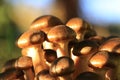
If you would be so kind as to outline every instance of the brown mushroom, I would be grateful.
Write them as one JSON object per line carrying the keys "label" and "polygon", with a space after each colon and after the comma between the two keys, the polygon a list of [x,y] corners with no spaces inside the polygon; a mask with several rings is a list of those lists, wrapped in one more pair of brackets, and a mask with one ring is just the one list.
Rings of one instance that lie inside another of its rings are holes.
{"label": "brown mushroom", "polygon": [[36,80],[60,80],[58,78],[50,75],[49,70],[44,70],[40,72],[39,72],[37,76],[36,75]]}
{"label": "brown mushroom", "polygon": [[9,69],[4,72],[0,73],[0,80],[15,80],[19,79],[22,80],[26,80],[24,78],[24,74],[22,70],[18,70],[14,68],[13,69]]}
{"label": "brown mushroom", "polygon": [[89,40],[83,40],[85,41],[77,42],[74,46],[73,44],[73,48],[72,53],[77,56],[89,54],[91,53],[95,53],[97,50],[99,46],[95,41]]}
{"label": "brown mushroom", "polygon": [[118,38],[111,38],[102,43],[99,48],[99,51],[107,51],[111,53],[115,53],[120,54],[120,38],[116,37]]}
{"label": "brown mushroom", "polygon": [[[85,41],[78,42],[74,45],[73,46],[71,52],[71,57],[74,62],[75,68],[76,69],[75,71],[73,74],[73,76],[75,79],[77,75],[83,72],[88,71],[92,71],[92,70],[88,65],[89,58],[96,52],[98,48],[98,44],[96,42],[89,40],[83,40]],[[77,70],[78,69],[79,67],[79,70]]]}
{"label": "brown mushroom", "polygon": [[63,22],[58,18],[52,15],[43,15],[45,16],[41,16],[35,19],[32,23],[30,27],[30,29],[34,30],[32,29],[39,30],[43,31],[47,34],[49,30],[53,27],[57,25],[63,24]]}
{"label": "brown mushroom", "polygon": [[74,72],[75,68],[74,67],[74,63],[72,59],[68,57],[64,56],[65,57],[60,57],[55,60],[51,65],[50,70],[50,75],[57,77],[61,80],[72,80],[71,74]]}
{"label": "brown mushroom", "polygon": [[[84,36],[87,31],[87,34],[90,29],[91,30],[93,30],[93,27],[87,22],[81,18],[77,17],[73,18],[71,18],[66,24],[67,26],[73,29],[76,33],[76,38],[79,42],[80,41],[84,40]],[[88,33],[90,33],[89,36],[91,33],[90,34],[91,31]],[[95,31],[94,32],[95,34]],[[92,32],[93,32],[93,31],[92,31]],[[92,34],[93,35],[93,33]]]}
{"label": "brown mushroom", "polygon": [[[118,69],[117,64],[118,66],[117,60],[119,56],[118,56],[114,54],[114,55],[109,53],[106,51],[100,51],[98,52],[90,58],[89,62],[90,62],[89,66],[91,66],[95,71],[96,72],[100,74],[103,78],[107,78],[109,76],[110,79],[111,77],[111,80],[116,80],[117,76],[116,77],[117,71],[117,67]],[[106,72],[109,71],[110,69],[111,76]]]}
{"label": "brown mushroom", "polygon": [[3,65],[2,72],[6,72],[4,71],[14,68],[22,70],[29,68],[31,68],[33,66],[32,61],[32,59],[31,58],[26,56],[23,56],[18,58],[14,58],[10,60],[9,60]]}
{"label": "brown mushroom", "polygon": [[32,63],[32,59],[30,57],[24,56],[25,57],[21,57],[13,59],[10,60],[5,63],[2,69],[2,72],[5,72],[11,69],[15,69],[14,68],[18,70],[23,70],[25,73],[26,78],[29,80],[33,80],[34,78],[34,73],[32,67],[33,66]]}
{"label": "brown mushroom", "polygon": [[35,74],[39,73],[40,71],[47,68],[47,65],[45,63],[45,59],[43,57],[44,55],[42,47],[42,42],[46,40],[46,35],[43,31],[39,30],[29,30],[25,32],[19,37],[21,38],[19,38],[17,43],[18,47],[22,48],[22,55],[24,56],[28,56],[32,58],[33,65],[35,72]]}
{"label": "brown mushroom", "polygon": [[[30,29],[34,30],[32,29],[39,30],[43,31],[47,34],[50,29],[57,25],[60,25],[64,23],[57,17],[52,15],[43,15],[45,16],[41,16],[35,19],[30,26]],[[47,42],[49,41],[44,41],[43,44],[43,48],[46,49],[54,49],[54,47],[53,43]]]}
{"label": "brown mushroom", "polygon": [[51,29],[50,30],[47,35],[48,41],[49,41],[55,44],[56,45],[57,45],[56,51],[57,53],[57,57],[66,56],[70,56],[68,50],[68,45],[70,41],[75,40],[76,34],[72,29],[64,25],[58,25],[56,26]]}

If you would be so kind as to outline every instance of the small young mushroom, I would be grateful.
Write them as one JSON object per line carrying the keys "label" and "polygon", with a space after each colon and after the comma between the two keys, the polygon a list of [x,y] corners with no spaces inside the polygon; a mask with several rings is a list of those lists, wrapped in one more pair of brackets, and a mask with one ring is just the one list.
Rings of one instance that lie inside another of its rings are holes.
{"label": "small young mushroom", "polygon": [[16,79],[22,80],[26,80],[24,78],[24,74],[22,70],[18,70],[14,68],[12,69],[7,70],[4,72],[0,73],[0,80],[18,80]]}
{"label": "small young mushroom", "polygon": [[[92,30],[93,28],[89,23],[82,19],[77,17],[70,19],[66,24],[67,26],[73,29],[76,33],[76,38],[79,42],[80,41],[84,40],[84,36],[87,31],[88,33],[88,30]],[[89,35],[90,35],[90,34],[89,33]]]}
{"label": "small young mushroom", "polygon": [[44,70],[40,72],[39,72],[36,77],[36,80],[59,80],[58,77],[51,76],[49,72],[49,70]]}
{"label": "small young mushroom", "polygon": [[42,70],[48,68],[48,67],[45,63],[44,55],[42,47],[42,42],[46,40],[46,35],[43,31],[39,30],[29,30],[25,32],[19,37],[21,38],[19,38],[17,43],[18,47],[22,48],[22,55],[24,56],[28,56],[32,58],[33,65],[35,73],[36,74],[40,72]]}
{"label": "small young mushroom", "polygon": [[30,57],[24,56],[22,57],[21,57],[13,59],[10,60],[5,63],[2,70],[4,72],[8,71],[6,70],[14,69],[14,68],[18,70],[23,70],[27,79],[29,80],[33,80],[34,78],[34,73],[32,69],[33,64],[32,63],[32,59]]}
{"label": "small young mushroom", "polygon": [[57,53],[57,57],[66,56],[70,56],[68,49],[68,45],[70,41],[75,40],[76,36],[76,33],[74,32],[75,31],[70,28],[64,25],[58,25],[56,26],[51,29],[50,30],[47,35],[48,41],[49,41],[55,44],[56,45],[57,45],[56,51]]}
{"label": "small young mushroom", "polygon": [[57,58],[51,65],[50,70],[49,68],[50,72],[49,70],[50,74],[51,75],[57,77],[61,80],[72,80],[72,76],[71,75],[74,71],[75,70],[74,65],[74,63],[72,59],[68,57],[64,56],[63,57]]}
{"label": "small young mushroom", "polygon": [[[103,75],[103,78],[107,78],[109,76],[109,78],[111,78],[111,80],[116,80],[117,76],[116,73],[117,75],[117,67],[118,69],[117,64],[118,66],[117,59],[120,57],[118,56],[114,54],[114,55],[109,53],[106,51],[100,51],[98,52],[90,58],[89,63],[90,61],[89,66],[92,67],[95,71],[95,72],[99,73],[102,77]],[[111,76],[110,76],[106,73],[108,71],[111,70],[110,73],[111,71]]]}
{"label": "small young mushroom", "polygon": [[84,73],[79,74],[75,80],[102,80],[100,76],[96,73],[88,71],[86,72],[82,72]]}
{"label": "small young mushroom", "polygon": [[[88,71],[92,71],[92,70],[88,65],[89,58],[96,52],[98,48],[98,44],[96,42],[89,40],[83,40],[85,41],[78,42],[74,45],[73,46],[71,52],[71,57],[74,62],[75,68],[76,69],[75,71],[73,74],[73,76],[75,79],[77,75],[83,72]],[[77,70],[78,69],[79,67],[79,70]]]}

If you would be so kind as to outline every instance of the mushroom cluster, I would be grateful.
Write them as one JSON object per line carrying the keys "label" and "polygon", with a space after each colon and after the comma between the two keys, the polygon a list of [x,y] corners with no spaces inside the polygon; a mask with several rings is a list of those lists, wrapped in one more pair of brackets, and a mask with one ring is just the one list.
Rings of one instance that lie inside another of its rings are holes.
{"label": "mushroom cluster", "polygon": [[0,80],[12,80],[16,79],[21,80],[118,80],[117,72],[119,67],[118,66],[118,61],[120,53],[120,37],[116,36],[105,37],[97,35],[97,33],[94,29],[92,25],[91,25],[86,21],[78,17],[73,18],[64,23],[58,18],[54,16],[50,15],[45,15],[39,17],[32,22],[29,29],[25,32],[21,34],[16,43],[16,44],[20,49],[21,47],[21,55],[19,58],[13,59],[10,60],[5,63],[2,70],[2,73],[0,73]]}

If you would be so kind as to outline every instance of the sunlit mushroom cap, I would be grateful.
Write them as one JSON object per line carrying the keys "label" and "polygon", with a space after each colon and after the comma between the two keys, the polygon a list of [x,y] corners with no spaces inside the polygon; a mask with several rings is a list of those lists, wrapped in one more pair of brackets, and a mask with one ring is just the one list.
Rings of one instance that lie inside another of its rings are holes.
{"label": "sunlit mushroom cap", "polygon": [[43,31],[46,33],[53,27],[57,25],[63,24],[61,20],[58,18],[54,16],[50,15],[43,15],[45,16],[41,16],[35,19],[32,23],[30,27],[30,29],[42,30]]}
{"label": "sunlit mushroom cap", "polygon": [[112,38],[107,40],[102,44],[101,45],[99,49],[101,51],[107,51],[113,53],[119,53],[120,55],[120,38]]}
{"label": "sunlit mushroom cap", "polygon": [[74,30],[76,31],[74,32],[82,32],[87,29],[91,29],[93,27],[89,25],[86,21],[81,18],[75,17],[76,18],[72,18],[65,24]]}
{"label": "sunlit mushroom cap", "polygon": [[109,58],[108,54],[109,53],[105,51],[101,51],[99,52],[98,52],[90,58],[89,63],[90,61],[90,66],[94,68],[101,68],[105,65],[106,65],[107,62]]}
{"label": "sunlit mushroom cap", "polygon": [[48,32],[47,37],[50,42],[57,43],[60,41],[70,41],[75,39],[76,35],[75,31],[68,27],[64,25],[58,25],[54,27]]}
{"label": "sunlit mushroom cap", "polygon": [[46,35],[43,31],[39,30],[29,30],[25,32],[24,32],[19,38],[17,42],[17,46],[21,48],[22,48],[32,45],[37,44],[41,44],[44,40],[45,42],[46,36]]}

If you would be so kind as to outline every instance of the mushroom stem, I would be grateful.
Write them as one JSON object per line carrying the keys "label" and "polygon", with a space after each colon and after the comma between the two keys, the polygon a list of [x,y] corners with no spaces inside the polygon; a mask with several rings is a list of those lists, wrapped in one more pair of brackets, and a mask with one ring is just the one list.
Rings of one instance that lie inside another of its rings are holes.
{"label": "mushroom stem", "polygon": [[62,43],[59,42],[59,46],[56,50],[57,54],[57,57],[67,56],[68,58],[70,55],[68,51],[68,42],[64,43],[60,42]]}
{"label": "mushroom stem", "polygon": [[24,70],[25,71],[25,75],[27,79],[28,80],[34,80],[35,75],[34,74],[32,68],[29,68]]}
{"label": "mushroom stem", "polygon": [[23,48],[22,53],[24,54],[28,54],[25,56],[28,56],[32,58],[34,70],[35,70],[35,74],[39,73],[40,71],[47,68],[47,64],[46,66],[45,61],[43,58],[43,54],[44,56],[43,51],[41,48],[41,45],[37,44],[39,45],[35,45],[27,47],[28,48]]}

